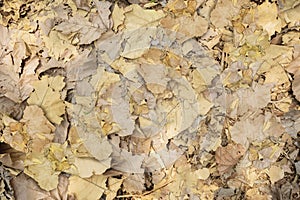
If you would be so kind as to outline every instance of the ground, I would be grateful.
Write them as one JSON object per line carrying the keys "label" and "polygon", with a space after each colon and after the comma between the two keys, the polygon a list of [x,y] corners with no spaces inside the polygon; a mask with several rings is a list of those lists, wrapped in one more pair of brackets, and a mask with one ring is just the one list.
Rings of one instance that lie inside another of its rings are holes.
{"label": "ground", "polygon": [[138,0],[103,1],[97,0],[1,0],[0,5],[0,193],[1,199],[76,199],[80,200],[115,199],[257,199],[300,199],[299,179],[300,175],[300,103],[300,2],[296,0],[277,1],[225,0],[164,0],[160,1]]}

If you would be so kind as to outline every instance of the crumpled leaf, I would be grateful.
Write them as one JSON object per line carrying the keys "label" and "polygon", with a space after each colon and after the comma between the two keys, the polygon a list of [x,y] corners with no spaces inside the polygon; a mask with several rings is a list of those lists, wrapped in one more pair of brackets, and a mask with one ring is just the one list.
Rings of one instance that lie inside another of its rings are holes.
{"label": "crumpled leaf", "polygon": [[50,145],[46,145],[41,152],[34,152],[27,155],[25,162],[25,168],[24,172],[38,182],[39,186],[43,189],[47,191],[53,190],[58,186],[59,174],[63,171],[67,171],[71,166],[71,157],[70,153],[67,148],[67,143],[64,144],[52,143]]}
{"label": "crumpled leaf", "polygon": [[13,148],[9,145],[4,143],[1,143],[0,147],[1,151],[0,157],[0,161],[2,164],[2,165],[10,168],[14,170],[18,170],[23,171],[24,169],[24,167],[25,153],[18,151]]}
{"label": "crumpled leaf", "polygon": [[[0,80],[0,96],[4,96],[9,98],[15,102],[19,103],[27,99],[33,88],[28,83],[33,80],[38,79],[34,72],[38,65],[38,59],[35,57],[28,59],[31,53],[26,42],[22,39],[14,37],[15,30],[10,30],[5,28],[0,25],[0,30],[3,38],[11,38],[10,42],[5,39],[0,39],[1,49],[0,48],[1,57]],[[24,65],[22,70],[21,64]]]}
{"label": "crumpled leaf", "polygon": [[239,159],[243,156],[246,151],[246,149],[240,144],[228,144],[227,146],[223,147],[218,147],[218,150],[217,148],[215,158],[218,165],[218,171],[221,173],[227,172],[228,170],[232,169],[234,165],[236,165],[239,161]]}
{"label": "crumpled leaf", "polygon": [[43,149],[44,145],[49,144],[52,140],[54,136],[53,132],[55,128],[48,120],[45,116],[41,108],[35,105],[25,107],[23,118],[22,118],[20,122],[16,122],[15,120],[5,117],[5,122],[6,127],[2,136],[3,141],[10,145],[17,150],[25,152],[29,149],[34,152],[39,152]]}
{"label": "crumpled leaf", "polygon": [[53,77],[43,76],[40,80],[36,81],[32,84],[35,90],[34,91],[30,96],[27,102],[32,105],[32,104],[40,106],[43,110],[50,121],[57,124],[60,124],[63,119],[61,116],[65,113],[65,106],[64,102],[61,98],[61,96],[60,91],[64,88],[65,84],[63,80],[65,78],[60,76]]}
{"label": "crumpled leaf", "polygon": [[39,186],[43,189],[47,191],[49,191],[57,187],[58,183],[58,176],[61,172],[55,171],[52,167],[52,162],[46,158],[43,154],[39,154],[35,153],[37,154],[32,154],[26,159],[31,159],[25,161],[26,168],[25,168],[24,172],[38,182]]}

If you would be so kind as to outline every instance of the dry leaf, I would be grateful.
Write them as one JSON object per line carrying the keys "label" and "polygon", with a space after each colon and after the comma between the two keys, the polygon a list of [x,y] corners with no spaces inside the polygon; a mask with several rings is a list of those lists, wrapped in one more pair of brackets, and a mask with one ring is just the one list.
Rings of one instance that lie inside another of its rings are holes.
{"label": "dry leaf", "polygon": [[230,144],[225,147],[218,147],[218,149],[216,151],[215,158],[218,165],[218,171],[221,173],[227,172],[228,171],[234,167],[239,161],[240,159],[244,154],[246,150],[241,144]]}
{"label": "dry leaf", "polygon": [[[63,34],[69,35],[74,33],[78,34],[77,39],[79,40],[78,45],[85,44],[89,44],[96,40],[106,31],[105,27],[99,27],[95,24],[92,23],[85,18],[79,15],[75,15],[75,16],[71,18],[67,21],[63,22],[58,25],[54,27],[54,30],[60,31]],[[74,38],[72,43],[76,43],[76,39]]]}
{"label": "dry leaf", "polygon": [[27,101],[28,103],[32,105],[32,104],[40,106],[43,110],[50,121],[57,124],[60,124],[63,119],[61,116],[65,113],[65,106],[64,102],[61,98],[61,96],[60,91],[64,88],[65,84],[63,80],[65,78],[60,76],[53,77],[43,76],[40,80],[33,83],[32,84],[35,90],[30,96],[30,97]]}
{"label": "dry leaf", "polygon": [[270,178],[271,183],[274,184],[281,179],[284,178],[284,171],[281,167],[275,166],[271,166],[269,170],[268,169],[268,174]]}
{"label": "dry leaf", "polygon": [[111,164],[112,168],[123,172],[130,173],[143,173],[144,171],[145,170],[141,168],[145,155],[132,155],[132,153],[124,150],[123,149],[119,149],[119,153],[118,151],[114,151],[112,155],[112,162]]}
{"label": "dry leaf", "polygon": [[129,192],[134,193],[142,193],[145,189],[145,182],[144,175],[142,174],[131,174],[123,181],[124,189]]}
{"label": "dry leaf", "polygon": [[52,166],[53,166],[52,162],[49,160],[42,154],[35,153],[28,156],[27,155],[27,159],[25,162],[26,167],[24,171],[24,173],[28,175],[38,182],[39,186],[43,189],[47,191],[53,190],[53,189],[57,187],[58,183],[58,176],[60,172],[54,170]]}
{"label": "dry leaf", "polygon": [[150,48],[151,41],[157,31],[157,28],[153,27],[145,28],[142,27],[138,29],[126,32],[124,37],[129,39],[126,40],[125,47],[121,55],[122,56],[126,58],[133,59],[140,57]]}
{"label": "dry leaf", "polygon": [[212,11],[210,15],[210,19],[212,23],[215,27],[222,28],[228,25],[231,25],[231,22],[232,18],[238,15],[241,6],[243,2],[244,1],[238,1],[224,0],[220,0],[222,1],[218,1],[216,5],[214,10]]}
{"label": "dry leaf", "polygon": [[2,136],[3,141],[10,145],[17,150],[25,152],[29,149],[34,152],[39,152],[43,149],[44,145],[49,144],[52,140],[54,136],[53,132],[55,128],[48,120],[44,115],[42,109],[37,106],[33,105],[34,106],[27,106],[24,112],[23,118],[21,122],[17,122],[9,118],[5,118],[4,124],[5,122],[6,127]]}
{"label": "dry leaf", "polygon": [[201,36],[207,31],[208,25],[207,21],[202,17],[198,15],[195,14],[195,15],[191,17],[189,16],[181,16],[175,19],[170,16],[166,16],[168,17],[162,19],[160,22],[162,26],[163,27],[173,31],[176,32],[180,33],[181,35],[177,37],[182,38],[182,36],[184,40],[195,37],[199,37]]}
{"label": "dry leaf", "polygon": [[69,179],[69,183],[68,194],[70,195],[74,195],[75,199],[84,200],[100,199],[103,193],[106,189],[106,183],[107,177],[99,175],[95,175],[90,178],[86,179],[81,178],[77,176],[71,176]]}
{"label": "dry leaf", "polygon": [[125,19],[124,23],[126,30],[130,31],[145,27],[155,27],[158,23],[161,18],[165,16],[164,12],[160,10],[159,11],[153,10],[149,10],[141,8],[138,4],[134,4],[126,8]]}
{"label": "dry leaf", "polygon": [[249,88],[245,89],[240,89],[236,92],[239,98],[238,111],[238,115],[242,115],[246,113],[247,112],[255,111],[261,108],[263,108],[267,106],[267,105],[271,100],[270,90],[271,90],[272,85],[265,85],[253,84],[252,88],[250,90]]}
{"label": "dry leaf", "polygon": [[57,31],[53,30],[51,30],[48,36],[42,36],[43,41],[45,45],[45,46],[48,50],[49,55],[57,59],[58,60],[64,60],[65,62],[70,61],[71,58],[78,56],[78,53],[75,46],[73,46],[67,38],[61,33]]}
{"label": "dry leaf", "polygon": [[267,31],[270,38],[275,32],[280,32],[281,28],[281,20],[277,18],[278,13],[277,6],[275,3],[264,2],[264,3],[258,6],[256,11],[255,14],[256,19],[255,20],[256,24],[263,27],[263,29]]}
{"label": "dry leaf", "polygon": [[31,178],[26,175],[27,174],[21,173],[16,178],[12,179],[12,184],[14,191],[15,198],[22,200],[35,199],[46,199],[53,200],[55,199],[51,197],[50,193],[40,188],[36,182]]}
{"label": "dry leaf", "polygon": [[125,17],[124,13],[125,13],[124,9],[119,7],[118,4],[119,3],[116,3],[113,10],[112,15],[113,25],[113,29],[116,33],[117,32],[123,27],[120,26],[124,23]]}
{"label": "dry leaf", "polygon": [[92,176],[93,175],[100,175],[104,173],[109,167],[110,169],[111,159],[112,158],[109,158],[103,161],[99,161],[95,159],[92,158],[76,157],[74,161],[74,164],[78,171],[78,175],[82,178],[88,178]]}
{"label": "dry leaf", "polygon": [[293,93],[296,97],[297,100],[300,101],[300,71],[298,71],[298,73],[294,75],[294,79],[292,83],[292,87]]}
{"label": "dry leaf", "polygon": [[115,198],[117,195],[117,193],[123,182],[123,179],[119,179],[111,177],[109,177],[107,181],[107,184],[108,190],[105,191],[106,196],[107,200],[111,200],[115,199]]}
{"label": "dry leaf", "polygon": [[96,1],[94,2],[98,12],[99,18],[95,18],[95,20],[93,20],[94,23],[98,25],[100,29],[107,30],[109,30],[112,26],[112,22],[110,17],[111,13],[110,8],[112,4],[111,2],[107,1]]}
{"label": "dry leaf", "polygon": [[230,130],[232,140],[237,143],[242,144],[247,149],[251,141],[261,141],[267,137],[263,132],[263,127],[264,117],[263,115],[259,115],[253,118],[249,118],[235,123],[235,124]]}
{"label": "dry leaf", "polygon": [[203,169],[199,169],[194,172],[196,176],[198,176],[199,179],[204,180],[208,179],[210,175],[210,170],[207,168],[201,168]]}
{"label": "dry leaf", "polygon": [[24,172],[38,182],[39,186],[43,189],[47,191],[53,190],[58,186],[59,180],[59,175],[61,171],[67,171],[71,166],[70,162],[71,162],[72,157],[69,152],[67,148],[67,143],[64,144],[52,143],[50,145],[46,145],[41,152],[34,152],[27,155],[25,162],[25,168]]}

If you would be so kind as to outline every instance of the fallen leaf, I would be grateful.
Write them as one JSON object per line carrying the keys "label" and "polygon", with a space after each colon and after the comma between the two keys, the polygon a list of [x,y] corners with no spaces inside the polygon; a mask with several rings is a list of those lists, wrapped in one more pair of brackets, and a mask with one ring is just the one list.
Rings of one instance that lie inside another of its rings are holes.
{"label": "fallen leaf", "polygon": [[66,62],[71,60],[71,58],[76,57],[78,54],[76,47],[71,44],[68,38],[67,38],[61,33],[57,31],[53,30],[51,30],[49,34],[46,36],[41,36],[43,40],[45,46],[48,50],[49,55],[53,57],[58,60],[62,60]]}
{"label": "fallen leaf", "polygon": [[107,177],[100,175],[95,175],[90,178],[86,179],[81,178],[77,176],[71,176],[69,179],[68,195],[74,195],[76,199],[87,200],[96,199],[100,199],[103,193],[106,189],[106,183]]}
{"label": "fallen leaf", "polygon": [[43,110],[50,121],[57,124],[60,124],[63,119],[61,116],[65,113],[65,106],[64,102],[61,98],[61,96],[60,91],[64,88],[65,84],[63,80],[64,78],[60,76],[53,77],[43,76],[40,80],[36,81],[32,84],[35,90],[34,91],[30,96],[27,102],[32,105],[32,104],[40,106]]}
{"label": "fallen leaf", "polygon": [[24,173],[28,175],[38,182],[39,186],[43,189],[47,191],[48,191],[52,190],[56,188],[58,184],[58,176],[60,172],[54,170],[52,166],[53,166],[52,162],[49,160],[42,154],[35,153],[35,154],[28,155],[26,160],[25,161],[25,168]]}
{"label": "fallen leaf", "polygon": [[126,191],[128,191],[132,193],[137,193],[141,194],[145,189],[145,182],[144,175],[139,173],[137,174],[132,174],[128,175],[128,176],[123,182],[124,187]]}
{"label": "fallen leaf", "polygon": [[241,145],[246,149],[248,148],[250,143],[254,141],[263,141],[267,136],[263,131],[264,116],[262,115],[256,115],[249,117],[250,116],[245,117],[245,119],[242,118],[231,127],[230,130],[231,139],[235,142],[239,144],[243,144]]}
{"label": "fallen leaf", "polygon": [[271,183],[274,184],[281,179],[284,178],[284,171],[281,167],[275,166],[271,166],[269,170],[268,169],[268,174],[270,178]]}
{"label": "fallen leaf", "polygon": [[217,148],[215,158],[218,165],[218,169],[219,173],[223,173],[228,171],[234,167],[239,161],[246,151],[246,149],[240,144],[230,144],[224,147],[218,147],[218,150]]}
{"label": "fallen leaf", "polygon": [[103,161],[99,161],[95,159],[92,158],[76,157],[74,161],[74,164],[78,171],[78,175],[82,178],[88,178],[92,176],[93,175],[100,175],[104,173],[109,167],[110,169],[111,159],[109,158]]}
{"label": "fallen leaf", "polygon": [[210,174],[210,172],[208,168],[201,168],[203,169],[199,169],[194,172],[197,177],[202,180],[205,180],[209,178]]}
{"label": "fallen leaf", "polygon": [[111,13],[110,8],[112,5],[112,3],[107,1],[96,1],[95,4],[96,7],[98,12],[99,18],[97,18],[94,20],[93,21],[98,24],[99,28],[105,30],[109,30],[112,26],[112,22],[110,17]]}
{"label": "fallen leaf", "polygon": [[33,199],[37,199],[46,198],[50,200],[54,200],[55,199],[51,197],[50,192],[44,190],[40,188],[34,179],[30,178],[30,177],[23,173],[21,173],[13,179],[12,180],[12,184],[14,191],[15,198],[22,200]]}
{"label": "fallen leaf", "polygon": [[109,200],[113,200],[117,195],[117,193],[123,182],[123,179],[119,179],[111,177],[110,176],[107,180],[107,186],[108,190],[105,191],[106,197]]}
{"label": "fallen leaf", "polygon": [[265,85],[253,84],[252,88],[240,89],[236,92],[239,98],[238,109],[238,115],[242,115],[246,113],[247,112],[255,111],[262,108],[266,107],[269,102],[270,104],[271,98],[271,89],[272,85]]}
{"label": "fallen leaf", "polygon": [[34,152],[39,152],[43,149],[44,145],[49,144],[52,140],[54,136],[53,132],[55,128],[48,120],[45,116],[41,108],[37,106],[33,105],[25,107],[23,118],[18,122],[9,118],[4,118],[6,127],[2,136],[3,141],[10,145],[17,150],[25,152],[29,149]]}
{"label": "fallen leaf", "polygon": [[120,55],[126,58],[133,59],[137,58],[143,55],[150,47],[151,41],[157,31],[157,28],[153,27],[147,27],[145,28],[143,27],[139,28],[140,29],[125,32],[125,36],[123,37],[127,38],[124,50],[122,51]]}
{"label": "fallen leaf", "polygon": [[124,23],[125,17],[124,13],[125,13],[124,9],[119,7],[117,2],[114,6],[114,8],[112,14],[112,19],[114,23],[113,24],[113,29],[116,33],[117,32],[123,28],[120,26]]}
{"label": "fallen leaf", "polygon": [[300,70],[298,73],[294,75],[294,79],[292,83],[292,87],[293,93],[296,97],[297,100],[300,101]]}
{"label": "fallen leaf", "polygon": [[72,157],[67,147],[67,143],[64,144],[52,143],[48,145],[45,145],[43,150],[39,152],[34,152],[27,154],[26,159],[24,163],[25,167],[24,173],[28,175],[38,182],[39,186],[43,189],[47,191],[53,190],[53,189],[57,188],[59,181],[59,174],[63,171],[68,171],[71,167],[71,163]]}
{"label": "fallen leaf", "polygon": [[[69,35],[74,33],[78,34],[79,45],[84,44],[89,44],[98,39],[106,30],[100,28],[106,28],[104,27],[97,27],[97,25],[93,24],[90,22],[85,18],[79,15],[74,15],[76,16],[72,17],[67,21],[63,22],[58,25],[54,27],[54,30],[60,31],[63,34]],[[76,43],[74,40],[73,41]]]}
{"label": "fallen leaf", "polygon": [[207,31],[208,25],[207,21],[202,17],[196,14],[192,16],[181,16],[175,19],[170,16],[166,16],[168,17],[162,19],[160,22],[163,28],[166,28],[172,31],[180,33],[181,35],[177,36],[181,39],[181,37],[184,41],[190,38],[196,37],[200,37],[201,36]]}
{"label": "fallen leaf", "polygon": [[258,6],[256,11],[255,12],[255,20],[256,24],[260,26],[265,30],[268,32],[269,38],[276,32],[280,32],[281,28],[281,20],[277,18],[278,12],[277,5],[274,3],[264,2],[264,3]]}
{"label": "fallen leaf", "polygon": [[218,1],[214,9],[212,10],[210,15],[210,19],[212,23],[215,27],[222,28],[228,25],[231,25],[231,21],[233,17],[238,15],[240,8],[243,3],[243,1],[238,1],[224,0],[220,0],[222,1]]}
{"label": "fallen leaf", "polygon": [[159,11],[153,10],[149,10],[141,8],[138,4],[134,4],[126,8],[127,12],[125,12],[125,19],[124,24],[127,31],[130,31],[145,27],[155,27],[159,22],[159,20],[165,16],[164,12],[160,10]]}

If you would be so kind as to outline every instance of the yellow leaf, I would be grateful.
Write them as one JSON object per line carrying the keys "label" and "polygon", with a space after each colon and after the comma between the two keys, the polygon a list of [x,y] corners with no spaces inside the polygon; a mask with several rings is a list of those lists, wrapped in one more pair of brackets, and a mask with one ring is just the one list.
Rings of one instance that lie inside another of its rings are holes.
{"label": "yellow leaf", "polygon": [[129,10],[129,11],[125,13],[125,21],[124,23],[127,30],[133,30],[138,29],[142,27],[150,26],[154,26],[158,25],[159,21],[159,19],[163,18],[165,15],[163,11],[159,10],[159,11],[152,10],[148,10],[141,8],[138,4],[134,4],[130,6],[125,10]]}
{"label": "yellow leaf", "polygon": [[39,186],[43,189],[49,191],[56,188],[58,184],[58,176],[60,172],[55,171],[53,170],[51,161],[46,158],[43,154],[39,153],[34,153],[29,155],[25,161],[26,168],[25,168],[24,172],[38,182]]}
{"label": "yellow leaf", "polygon": [[175,19],[169,16],[161,20],[160,24],[161,22],[162,27],[181,33],[185,37],[191,38],[194,37],[199,37],[203,35],[207,30],[208,26],[208,22],[202,17],[198,15],[195,15],[191,17],[189,16],[183,16],[176,18]]}
{"label": "yellow leaf", "polygon": [[202,180],[206,180],[210,175],[210,172],[208,168],[203,168],[201,169],[197,169],[199,170],[195,171],[196,176],[200,179]]}
{"label": "yellow leaf", "polygon": [[124,13],[125,13],[124,9],[119,7],[117,3],[116,3],[114,7],[114,9],[112,13],[113,27],[113,29],[116,33],[119,30],[120,26],[124,23],[125,17]]}
{"label": "yellow leaf", "polygon": [[49,36],[42,36],[42,38],[45,44],[45,46],[49,51],[49,55],[53,56],[54,57],[58,60],[61,60],[68,61],[73,57],[77,56],[78,54],[75,46],[72,45],[66,36],[63,36],[63,34],[58,32],[59,31],[52,30],[49,34]]}
{"label": "yellow leaf", "polygon": [[268,32],[269,37],[275,33],[275,31],[280,32],[281,28],[281,23],[280,19],[277,19],[278,12],[276,3],[270,3],[267,1],[257,7],[256,15],[256,19],[255,22],[265,30]]}
{"label": "yellow leaf", "polygon": [[270,178],[272,184],[273,184],[284,177],[284,170],[280,167],[275,166],[271,166],[268,172],[268,174]]}
{"label": "yellow leaf", "polygon": [[102,195],[106,188],[106,182],[107,178],[104,176],[100,176],[94,175],[94,176],[88,179],[84,179],[77,176],[72,176],[69,178],[70,184],[68,189],[69,193],[70,194],[74,194],[78,200],[93,200],[100,199],[101,195]]}
{"label": "yellow leaf", "polygon": [[29,148],[33,152],[40,152],[46,144],[49,144],[53,140],[54,136],[53,132],[54,132],[55,128],[48,120],[45,116],[41,108],[35,105],[27,106],[24,111],[23,119],[19,123],[7,117],[6,120],[6,127],[3,132],[2,138],[4,142],[11,145],[15,149],[24,152],[28,151]]}
{"label": "yellow leaf", "polygon": [[109,158],[105,160],[101,161],[99,161],[93,158],[87,158],[81,157],[83,158],[76,157],[78,158],[75,158],[74,164],[78,170],[79,174],[80,177],[85,178],[91,177],[93,175],[100,175],[104,173],[110,166],[111,159]]}
{"label": "yellow leaf", "polygon": [[32,84],[35,90],[30,96],[30,98],[26,101],[31,105],[37,105],[41,107],[50,121],[57,124],[60,124],[63,119],[59,117],[65,113],[65,105],[62,99],[61,98],[60,92],[65,85],[64,80],[63,82],[64,77],[59,76],[53,77],[43,76],[40,81],[36,81]]}

